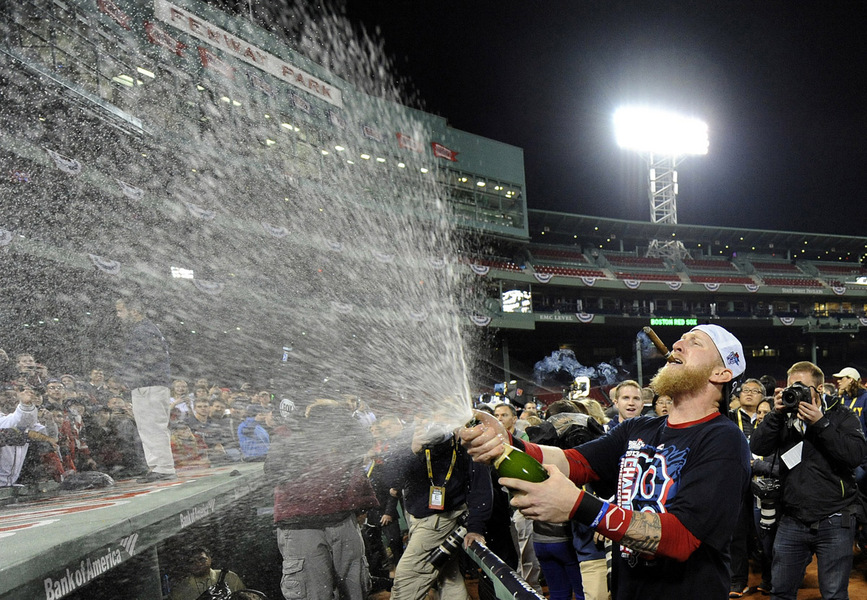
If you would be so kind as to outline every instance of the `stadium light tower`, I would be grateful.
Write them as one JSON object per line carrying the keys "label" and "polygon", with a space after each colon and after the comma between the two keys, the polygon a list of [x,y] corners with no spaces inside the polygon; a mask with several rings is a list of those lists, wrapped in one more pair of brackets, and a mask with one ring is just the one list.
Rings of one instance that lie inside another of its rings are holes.
{"label": "stadium light tower", "polygon": [[[677,224],[676,202],[678,189],[676,166],[688,155],[703,155],[708,153],[708,127],[701,121],[661,110],[644,107],[624,107],[617,110],[614,115],[615,137],[620,147],[638,152],[645,160],[648,167],[648,190],[652,223]],[[647,256],[681,258],[690,256],[680,240],[650,240]]]}

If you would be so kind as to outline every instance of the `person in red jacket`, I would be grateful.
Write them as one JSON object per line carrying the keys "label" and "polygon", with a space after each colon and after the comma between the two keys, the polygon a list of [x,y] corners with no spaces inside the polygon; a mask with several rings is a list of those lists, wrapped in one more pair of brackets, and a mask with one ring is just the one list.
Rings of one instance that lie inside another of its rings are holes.
{"label": "person in red jacket", "polygon": [[264,466],[265,474],[276,483],[274,495],[274,520],[277,527],[277,541],[283,560],[281,590],[286,599],[331,600],[336,591],[346,600],[364,600],[369,587],[369,575],[357,513],[379,505],[363,468],[366,453],[372,442],[369,431],[350,412],[344,404],[328,398],[318,398],[306,409],[306,417],[281,433],[275,432]]}

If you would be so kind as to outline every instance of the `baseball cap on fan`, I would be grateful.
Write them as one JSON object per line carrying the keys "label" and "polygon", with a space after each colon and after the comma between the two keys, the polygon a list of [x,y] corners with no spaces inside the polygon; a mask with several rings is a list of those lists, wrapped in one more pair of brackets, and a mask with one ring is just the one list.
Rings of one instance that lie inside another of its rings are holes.
{"label": "baseball cap on fan", "polygon": [[710,324],[704,324],[694,327],[691,331],[699,330],[705,333],[710,337],[717,349],[721,357],[726,368],[731,370],[733,380],[745,372],[745,360],[743,348],[739,340],[729,332],[721,326]]}
{"label": "baseball cap on fan", "polygon": [[833,374],[833,377],[838,378],[844,377],[848,377],[857,381],[860,381],[861,379],[860,373],[855,369],[851,367],[845,367],[838,373]]}

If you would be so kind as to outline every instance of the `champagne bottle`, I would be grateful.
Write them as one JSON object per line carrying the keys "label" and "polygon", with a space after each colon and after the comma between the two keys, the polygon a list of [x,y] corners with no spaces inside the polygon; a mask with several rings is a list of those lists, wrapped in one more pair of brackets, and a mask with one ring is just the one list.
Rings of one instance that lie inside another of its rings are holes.
{"label": "champagne bottle", "polygon": [[[504,444],[504,449],[501,455],[493,462],[493,466],[500,477],[510,477],[534,483],[542,482],[550,476],[541,463],[525,452],[509,444]],[[471,428],[481,423],[478,417],[474,417],[464,426]]]}
{"label": "champagne bottle", "polygon": [[506,444],[500,457],[495,460],[493,465],[500,477],[507,477],[519,479],[535,483],[541,482],[548,479],[549,475],[546,469],[538,461],[528,454],[511,445]]}

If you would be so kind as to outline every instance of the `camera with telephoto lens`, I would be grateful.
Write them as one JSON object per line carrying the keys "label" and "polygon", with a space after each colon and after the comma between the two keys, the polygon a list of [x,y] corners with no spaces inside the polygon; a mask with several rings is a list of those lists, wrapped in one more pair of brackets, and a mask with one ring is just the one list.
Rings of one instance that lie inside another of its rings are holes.
{"label": "camera with telephoto lens", "polygon": [[768,531],[772,529],[777,520],[777,505],[782,494],[781,483],[779,479],[772,477],[757,477],[751,481],[752,492],[759,499],[760,516],[759,525],[762,531]]}
{"label": "camera with telephoto lens", "polygon": [[782,390],[781,397],[783,405],[783,411],[787,413],[796,413],[800,402],[812,403],[812,396],[810,387],[806,386],[801,383],[797,382]]}
{"label": "camera with telephoto lens", "polygon": [[442,568],[462,545],[464,539],[467,533],[467,529],[463,525],[459,525],[439,546],[431,550],[425,560],[429,563],[436,569]]}

